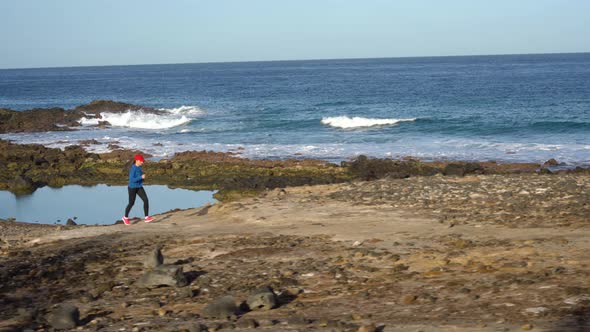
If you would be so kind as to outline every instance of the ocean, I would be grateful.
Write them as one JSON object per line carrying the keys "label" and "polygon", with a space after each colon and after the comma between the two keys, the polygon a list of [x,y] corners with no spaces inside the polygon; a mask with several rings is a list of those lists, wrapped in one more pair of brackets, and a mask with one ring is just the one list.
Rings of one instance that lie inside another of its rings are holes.
{"label": "ocean", "polygon": [[511,162],[544,162],[552,157],[568,165],[590,165],[590,53],[567,54],[438,57],[188,64],[22,69],[0,70],[0,107],[18,110],[52,107],[73,108],[97,99],[112,100],[164,109],[167,113],[159,116],[137,112],[103,115],[113,126],[108,129],[95,129],[92,120],[83,120],[82,130],[69,132],[2,134],[0,138],[22,143],[38,143],[53,147],[62,147],[95,138],[100,144],[88,146],[89,151],[106,152],[110,143],[126,148],[142,150],[159,158],[166,158],[179,151],[196,150],[230,151],[247,158],[314,158],[337,162],[363,154],[371,157],[396,158],[411,156],[427,160],[491,160]]}

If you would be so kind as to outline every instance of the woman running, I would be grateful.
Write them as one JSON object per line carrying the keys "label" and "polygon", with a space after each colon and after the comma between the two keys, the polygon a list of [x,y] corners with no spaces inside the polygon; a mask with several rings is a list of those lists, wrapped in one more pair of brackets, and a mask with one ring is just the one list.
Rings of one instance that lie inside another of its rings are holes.
{"label": "woman running", "polygon": [[129,183],[128,188],[129,202],[125,210],[125,214],[122,219],[125,225],[131,225],[130,221],[128,217],[129,213],[135,202],[136,196],[139,195],[143,202],[143,206],[145,217],[144,221],[148,223],[154,220],[149,214],[149,203],[147,195],[143,187],[143,180],[145,179],[145,175],[142,170],[142,166],[145,161],[142,155],[138,154],[134,158],[134,162],[131,167],[129,174]]}

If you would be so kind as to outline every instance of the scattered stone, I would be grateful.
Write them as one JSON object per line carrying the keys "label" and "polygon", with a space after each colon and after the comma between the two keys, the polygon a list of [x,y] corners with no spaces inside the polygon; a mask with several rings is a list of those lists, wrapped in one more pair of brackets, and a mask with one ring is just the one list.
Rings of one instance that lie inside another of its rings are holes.
{"label": "scattered stone", "polygon": [[225,319],[232,316],[236,315],[238,312],[238,308],[236,305],[234,297],[230,295],[226,295],[216,299],[205,307],[202,312],[204,317],[212,318],[216,318]]}
{"label": "scattered stone", "polygon": [[251,293],[246,302],[250,310],[269,310],[275,308],[277,305],[277,299],[276,295],[273,290],[269,287],[264,287],[257,289]]}
{"label": "scattered stone", "polygon": [[526,324],[522,326],[521,325],[521,329],[527,331],[531,330],[533,329],[533,325],[531,324]]}
{"label": "scattered stone", "polygon": [[49,325],[55,329],[73,329],[79,325],[79,318],[80,316],[79,309],[75,306],[71,304],[61,304],[50,313],[47,318]]}
{"label": "scattered stone", "polygon": [[145,268],[152,269],[157,267],[163,264],[164,258],[161,252],[161,248],[157,246],[154,250],[147,255],[146,256],[143,263]]}
{"label": "scattered stone", "polygon": [[172,265],[160,265],[147,272],[143,275],[139,279],[136,284],[140,287],[149,288],[156,288],[160,286],[164,286],[181,287],[188,285],[188,283],[184,275],[182,266]]}

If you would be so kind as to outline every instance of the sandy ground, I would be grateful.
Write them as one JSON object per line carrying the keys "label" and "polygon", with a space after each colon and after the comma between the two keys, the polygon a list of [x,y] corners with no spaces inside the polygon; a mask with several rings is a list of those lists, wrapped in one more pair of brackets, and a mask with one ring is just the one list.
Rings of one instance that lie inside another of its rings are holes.
{"label": "sandy ground", "polygon": [[[67,302],[76,304],[86,321],[80,329],[112,331],[193,330],[197,324],[205,324],[209,330],[340,331],[590,331],[590,224],[588,219],[588,176],[544,180],[526,176],[506,179],[515,186],[496,191],[485,183],[496,179],[480,176],[464,179],[436,179],[382,180],[374,182],[276,189],[254,198],[160,215],[151,225],[140,222],[130,226],[52,228],[18,235],[21,241],[11,247],[4,246],[0,260],[3,269],[0,306],[4,307],[0,327],[44,327],[43,316],[56,304]],[[273,310],[247,312],[229,324],[205,319],[200,314],[204,306],[216,297],[230,294],[243,301],[254,287],[270,285],[275,291],[296,293],[294,299]],[[189,287],[194,295],[181,297],[179,289],[164,287],[147,291],[133,285],[142,272],[141,261],[156,245],[162,245],[166,263],[179,264],[196,277]],[[542,193],[561,188],[565,182],[576,184],[557,201],[540,199],[527,201],[530,206],[540,205],[533,210],[514,208],[502,210],[494,194],[509,191],[522,195],[523,187],[538,181]],[[512,224],[481,216],[486,207],[507,214]],[[460,204],[450,201],[455,188],[474,200]],[[413,188],[402,201],[387,198],[401,191],[397,188]],[[49,259],[66,273],[58,273],[46,266]],[[247,319],[256,319],[257,329],[239,323]],[[424,203],[424,193],[441,195]],[[517,222],[519,218],[539,219],[544,222]],[[474,215],[456,214],[461,206]],[[5,235],[6,244],[17,235]]]}

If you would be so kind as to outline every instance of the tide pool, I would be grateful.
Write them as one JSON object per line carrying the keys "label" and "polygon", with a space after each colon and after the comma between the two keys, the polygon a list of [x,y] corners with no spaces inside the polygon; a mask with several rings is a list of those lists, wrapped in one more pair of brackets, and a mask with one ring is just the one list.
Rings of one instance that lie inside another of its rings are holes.
{"label": "tide pool", "polygon": [[[14,218],[18,221],[32,222],[47,224],[65,224],[69,217],[79,224],[91,225],[98,224],[112,224],[123,216],[125,208],[128,202],[127,186],[110,186],[106,185],[86,186],[73,185],[60,188],[42,187],[30,195],[18,196],[6,191],[0,191],[0,219]],[[183,189],[172,189],[162,185],[144,186],[149,199],[150,214],[154,215],[178,208],[180,209],[193,208],[216,202],[213,197],[214,191],[195,191]],[[143,217],[143,202],[138,196],[128,217]]]}

